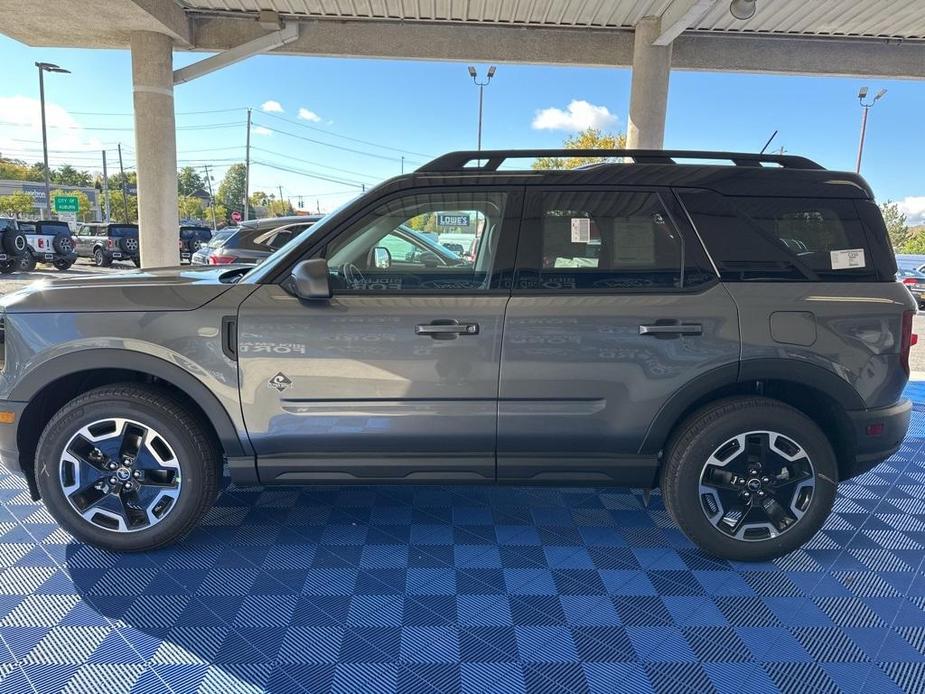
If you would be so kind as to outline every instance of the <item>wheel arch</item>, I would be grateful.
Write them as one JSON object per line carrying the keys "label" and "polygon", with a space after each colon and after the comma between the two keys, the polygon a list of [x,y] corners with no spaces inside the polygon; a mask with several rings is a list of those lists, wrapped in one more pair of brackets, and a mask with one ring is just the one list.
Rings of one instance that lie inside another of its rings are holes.
{"label": "wheel arch", "polygon": [[[42,431],[55,412],[67,402],[84,392],[103,385],[122,382],[135,382],[157,384],[168,388],[194,410],[201,413],[211,433],[226,456],[235,457],[249,455],[227,410],[207,386],[184,370],[160,358],[134,351],[118,349],[83,351],[55,358],[42,364],[22,377],[8,397],[12,400],[29,403],[21,415],[17,429],[17,444],[20,466],[28,480],[34,497],[37,493],[34,480],[34,470],[36,446]],[[75,357],[79,354],[80,367],[74,370]]]}
{"label": "wheel arch", "polygon": [[854,459],[857,446],[854,430],[846,411],[866,409],[864,401],[852,385],[824,367],[788,359],[756,359],[718,368],[693,380],[669,398],[654,419],[639,450],[641,454],[656,454],[663,449],[678,425],[699,408],[721,398],[737,395],[763,395],[785,403],[802,412],[820,426],[832,446],[840,466]]}

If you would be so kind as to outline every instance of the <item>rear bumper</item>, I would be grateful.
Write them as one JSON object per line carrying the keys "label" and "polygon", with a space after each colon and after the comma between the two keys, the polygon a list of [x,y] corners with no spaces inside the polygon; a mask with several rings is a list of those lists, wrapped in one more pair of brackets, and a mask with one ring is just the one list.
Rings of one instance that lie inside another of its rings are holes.
{"label": "rear bumper", "polygon": [[[848,479],[865,473],[893,455],[899,448],[907,433],[911,419],[912,401],[905,399],[889,407],[847,412],[852,424],[856,445],[853,459],[841,461],[842,480]],[[871,433],[871,427],[881,429],[879,434]]]}

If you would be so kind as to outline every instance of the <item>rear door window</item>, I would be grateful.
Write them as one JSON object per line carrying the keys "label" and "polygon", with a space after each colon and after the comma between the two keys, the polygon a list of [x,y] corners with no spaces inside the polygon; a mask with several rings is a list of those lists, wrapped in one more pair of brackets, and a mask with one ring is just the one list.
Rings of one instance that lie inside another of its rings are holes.
{"label": "rear door window", "polygon": [[746,197],[729,197],[706,191],[684,191],[680,195],[724,280],[729,281],[787,280],[792,281],[870,281],[878,279],[877,259],[872,257],[868,237],[853,200],[808,198]]}

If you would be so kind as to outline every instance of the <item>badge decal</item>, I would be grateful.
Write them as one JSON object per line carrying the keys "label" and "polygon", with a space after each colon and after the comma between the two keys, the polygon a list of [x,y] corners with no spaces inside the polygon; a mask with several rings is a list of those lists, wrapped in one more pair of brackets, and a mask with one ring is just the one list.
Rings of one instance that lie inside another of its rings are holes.
{"label": "badge decal", "polygon": [[268,381],[268,387],[276,389],[278,392],[282,392],[291,386],[292,382],[286,375],[281,372],[279,372]]}

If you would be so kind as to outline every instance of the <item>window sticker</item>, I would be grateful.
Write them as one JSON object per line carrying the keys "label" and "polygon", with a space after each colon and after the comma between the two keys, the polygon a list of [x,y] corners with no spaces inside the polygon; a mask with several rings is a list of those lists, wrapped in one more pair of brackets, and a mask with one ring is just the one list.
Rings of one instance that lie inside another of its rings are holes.
{"label": "window sticker", "polygon": [[571,243],[590,243],[591,222],[590,218],[571,218]]}
{"label": "window sticker", "polygon": [[830,252],[832,269],[835,270],[862,268],[866,267],[864,248],[859,249],[854,249],[834,250]]}

